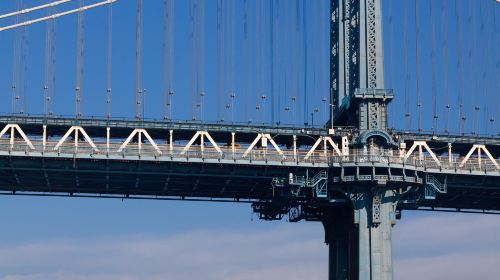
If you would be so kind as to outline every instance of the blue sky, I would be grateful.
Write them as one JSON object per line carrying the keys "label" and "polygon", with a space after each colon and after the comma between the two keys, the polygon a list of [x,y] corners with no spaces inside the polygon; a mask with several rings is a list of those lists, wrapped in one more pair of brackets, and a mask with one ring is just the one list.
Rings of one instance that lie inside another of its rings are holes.
{"label": "blue sky", "polygon": [[[229,279],[326,278],[327,247],[323,243],[323,229],[319,223],[262,222],[252,215],[249,205],[243,204],[48,198],[0,196],[3,243],[0,247],[0,279]],[[406,212],[395,228],[394,239],[396,279],[491,279],[498,274],[500,218],[496,216],[465,215]],[[307,67],[303,67],[302,45],[290,44],[286,47],[282,41],[303,34],[290,32],[297,29],[296,7],[288,1],[280,1],[281,8],[278,41],[281,46],[278,58],[276,85],[280,93],[280,107],[275,96],[275,121],[302,123],[304,119],[303,92],[289,89],[303,87],[304,69],[308,69],[307,93],[311,100],[307,108],[310,112],[317,108],[316,124],[323,114],[322,98],[328,90],[328,48],[322,46],[322,31],[328,27],[321,20],[328,20],[328,12],[320,1],[308,1],[308,36],[310,40]],[[499,7],[494,8],[493,0],[460,1],[462,12],[473,10],[477,21],[474,29],[467,22],[462,25],[465,34],[472,34],[471,40],[463,41],[464,73],[460,76],[456,72],[458,48],[450,48],[447,73],[443,67],[443,57],[438,49],[436,66],[437,88],[444,89],[444,74],[448,73],[450,98],[457,99],[459,77],[463,79],[462,89],[466,94],[464,103],[470,113],[466,131],[473,131],[471,103],[490,104],[490,111],[498,114],[499,92],[493,77],[497,76]],[[405,90],[409,99],[415,101],[416,74],[412,70],[407,84],[405,69],[415,69],[414,1],[409,1],[408,26],[408,63],[405,62],[403,1],[384,1],[387,73],[387,86],[395,89],[397,98],[392,110],[395,116],[389,121],[392,126],[406,128],[403,120]],[[269,75],[263,75],[265,82],[256,82],[261,68],[269,74],[269,55],[258,63],[256,50],[245,50],[243,26],[243,2],[238,0],[236,10],[235,90],[237,94],[235,120],[271,121],[270,97],[262,105],[259,92],[269,92],[271,81]],[[135,1],[120,0],[114,7],[114,26],[112,115],[118,117],[134,117]],[[105,115],[107,8],[99,8],[85,14],[85,36],[84,115]],[[144,86],[146,90],[145,117],[161,119],[163,1],[144,1]],[[190,40],[189,1],[176,1],[174,88],[174,119],[191,119],[192,110],[190,102]],[[56,114],[75,115],[74,103],[76,35],[76,17],[72,16],[57,21],[57,79],[55,105]],[[230,117],[229,111],[224,112],[230,89],[224,87],[223,102],[217,100],[217,54],[216,1],[206,1],[206,60],[205,64],[206,120],[218,120],[218,103],[227,121]],[[43,114],[42,98],[45,24],[29,27],[28,81],[26,104],[27,111],[34,114]],[[430,21],[421,20],[421,72],[419,77],[424,107],[423,127],[428,130],[432,128],[432,74]],[[0,37],[0,93],[6,101],[0,104],[0,112],[11,113],[10,88],[12,80],[13,32],[1,32]],[[483,3],[483,13],[495,10],[497,17],[495,33],[491,13],[484,17],[485,34],[481,33],[480,10],[477,3]],[[430,12],[429,1],[420,0],[418,6],[423,20]],[[255,21],[249,18],[249,42],[255,46]],[[6,0],[0,6],[0,13],[12,11],[16,1]],[[294,105],[290,98],[296,94],[298,101],[290,114],[286,114],[283,108]],[[457,128],[456,101],[450,119],[451,126]],[[449,31],[449,45],[457,46],[455,31]],[[498,120],[489,127],[488,133],[498,133]],[[268,108],[265,115],[254,108],[257,103]],[[482,80],[482,69],[487,69],[486,84],[475,82]],[[436,46],[442,45],[440,28],[436,34]],[[26,6],[34,6],[47,1],[25,1]],[[479,129],[486,133],[486,122],[482,116]],[[255,1],[250,1],[249,14],[254,13]],[[446,1],[449,9],[454,9],[454,1]],[[449,10],[448,21],[452,21],[455,12]],[[443,123],[444,112],[441,105],[440,119]],[[411,105],[412,115],[416,115],[416,108]],[[414,119],[410,128],[418,128]],[[440,91],[439,98],[443,100],[446,96]],[[469,60],[469,49],[474,59]]]}

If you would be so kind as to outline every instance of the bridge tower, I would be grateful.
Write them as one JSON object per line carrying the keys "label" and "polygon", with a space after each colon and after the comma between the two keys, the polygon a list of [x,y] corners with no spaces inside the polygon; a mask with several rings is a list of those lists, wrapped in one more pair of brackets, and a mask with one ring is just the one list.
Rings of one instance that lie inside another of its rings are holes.
{"label": "bridge tower", "polygon": [[[331,104],[332,108],[330,122],[342,126],[354,126],[359,130],[353,145],[365,146],[370,145],[392,146],[393,142],[387,131],[387,106],[393,97],[392,90],[386,90],[384,80],[384,60],[382,14],[382,0],[330,0],[331,24],[330,42],[331,46],[330,63],[331,72],[330,83]],[[336,204],[330,195],[330,205],[322,208],[319,220],[323,223],[325,230],[325,241],[329,246],[329,279],[358,279],[363,280],[380,279],[387,280],[393,278],[391,236],[396,217],[396,208],[397,194],[401,192],[400,186],[388,186],[387,182],[375,180],[368,184],[335,186],[329,187],[330,191],[337,191],[347,198],[348,204]]]}
{"label": "bridge tower", "polygon": [[330,57],[330,101],[332,107],[330,121],[337,125],[357,126],[361,130],[385,130],[387,126],[387,114],[386,107],[392,98],[392,91],[385,90],[384,73],[384,57],[382,19],[382,0],[331,0],[330,46],[331,50]]}

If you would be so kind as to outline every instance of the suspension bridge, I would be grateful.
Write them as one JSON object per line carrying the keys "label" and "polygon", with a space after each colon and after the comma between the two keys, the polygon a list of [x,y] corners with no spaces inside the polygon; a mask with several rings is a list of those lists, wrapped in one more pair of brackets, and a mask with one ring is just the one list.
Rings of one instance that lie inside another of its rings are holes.
{"label": "suspension bridge", "polygon": [[[18,0],[0,13],[0,35],[12,41],[11,109],[0,116],[0,194],[10,195],[58,196],[172,200],[193,200],[250,203],[254,212],[263,220],[315,221],[323,223],[329,251],[329,279],[392,279],[392,229],[404,210],[445,211],[500,214],[500,140],[498,136],[500,59],[498,23],[499,4],[494,1],[392,1],[372,0],[282,1],[182,1],[144,2],[62,0],[28,7]],[[42,59],[29,59],[37,38],[43,43]],[[112,111],[124,107],[120,112],[133,111],[133,115],[123,118],[112,117]],[[66,28],[77,48],[69,54],[65,33]],[[135,17],[133,38],[122,35],[130,32],[130,15]],[[121,13],[126,13],[127,25],[114,20]],[[87,47],[101,50],[92,61]],[[85,21],[95,13],[98,25]],[[123,52],[132,39],[134,47],[130,53]],[[32,76],[33,63],[43,70]],[[143,64],[153,50],[157,51],[147,65]]]}

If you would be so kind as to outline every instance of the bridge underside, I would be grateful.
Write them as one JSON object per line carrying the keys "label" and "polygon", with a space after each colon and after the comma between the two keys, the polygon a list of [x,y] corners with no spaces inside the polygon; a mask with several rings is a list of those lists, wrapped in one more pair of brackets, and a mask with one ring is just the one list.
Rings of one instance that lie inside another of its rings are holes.
{"label": "bridge underside", "polygon": [[[322,168],[286,167],[213,163],[137,161],[123,160],[98,160],[75,158],[28,157],[0,156],[0,191],[4,193],[31,194],[69,194],[113,196],[125,197],[132,196],[143,196],[148,198],[163,197],[186,199],[194,198],[263,201],[279,199],[281,203],[287,201],[292,205],[304,200],[277,189],[273,189],[272,182],[274,178],[286,178],[291,173],[304,175],[308,172],[313,174]],[[455,210],[500,211],[500,188],[497,177],[451,174],[447,176],[448,193],[438,194],[436,199],[422,199],[422,188],[416,187],[402,196],[397,208],[403,210],[434,209]],[[331,167],[329,173],[331,179],[328,184],[329,192],[347,192],[357,189],[377,185],[376,181],[371,180],[347,182],[340,180],[342,173],[349,172],[349,167]],[[387,182],[387,188],[396,188],[410,185],[403,182]]]}
{"label": "bridge underside", "polygon": [[92,194],[133,196],[160,196],[210,198],[252,199],[272,197],[271,183],[272,178],[287,176],[289,170],[249,167],[220,164],[206,164],[155,162],[138,162],[110,160],[106,161],[71,159],[0,157],[0,189],[5,191],[49,193]]}

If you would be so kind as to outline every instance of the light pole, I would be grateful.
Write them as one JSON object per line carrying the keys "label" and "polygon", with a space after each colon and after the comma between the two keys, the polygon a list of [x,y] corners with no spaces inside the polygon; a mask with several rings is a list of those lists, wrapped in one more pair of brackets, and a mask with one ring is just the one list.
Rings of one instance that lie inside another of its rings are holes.
{"label": "light pole", "polygon": [[236,98],[235,92],[232,92],[230,96],[231,100],[231,118],[233,124],[234,122],[234,102],[235,96]]}
{"label": "light pole", "polygon": [[326,105],[326,97],[323,97],[322,100],[323,106],[323,110],[322,123],[325,123],[326,125],[326,110],[327,112],[326,108],[327,110]]}
{"label": "light pole", "polygon": [[334,130],[333,129],[333,114],[335,105],[330,103],[329,106],[330,104],[330,129]]}
{"label": "light pole", "polygon": [[200,93],[200,116],[202,123],[204,120],[204,110],[203,108],[204,104],[204,99],[205,93],[206,92],[202,91]]}
{"label": "light pole", "polygon": [[265,123],[266,113],[266,97],[267,99],[266,95],[262,95],[261,97],[262,101],[263,111],[263,124]]}
{"label": "light pole", "polygon": [[313,112],[311,112],[312,122],[312,126],[314,129],[314,114],[318,113],[319,111],[319,109],[318,108],[314,108]]}

